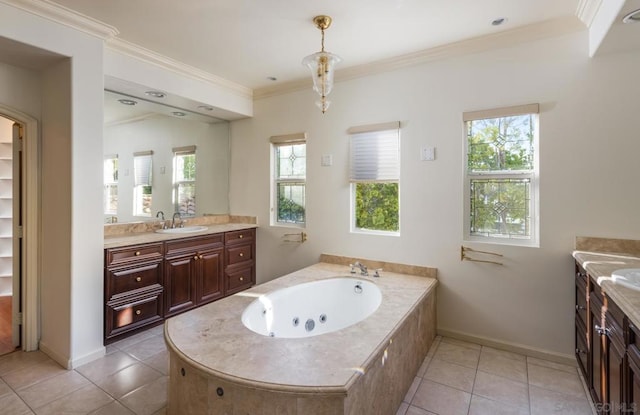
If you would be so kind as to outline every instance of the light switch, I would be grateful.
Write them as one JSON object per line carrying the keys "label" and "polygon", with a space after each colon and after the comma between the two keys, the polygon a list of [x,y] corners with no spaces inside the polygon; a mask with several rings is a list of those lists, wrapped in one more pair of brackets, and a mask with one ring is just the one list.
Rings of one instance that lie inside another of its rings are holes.
{"label": "light switch", "polygon": [[423,161],[431,161],[435,160],[435,148],[433,147],[428,146],[425,146],[421,147],[420,155],[420,159]]}
{"label": "light switch", "polygon": [[322,155],[321,160],[321,166],[332,166],[332,155]]}

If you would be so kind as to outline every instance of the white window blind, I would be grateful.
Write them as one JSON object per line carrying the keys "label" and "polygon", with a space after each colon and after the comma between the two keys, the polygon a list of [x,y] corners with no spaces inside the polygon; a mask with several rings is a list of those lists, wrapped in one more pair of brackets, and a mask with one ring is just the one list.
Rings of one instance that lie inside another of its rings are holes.
{"label": "white window blind", "polygon": [[[350,182],[398,182],[400,174],[399,151],[399,123],[394,123],[397,128],[378,131],[368,131],[356,133],[352,133],[350,143],[351,160],[350,173]],[[388,127],[388,123],[383,125]]]}
{"label": "white window blind", "polygon": [[150,186],[152,183],[152,151],[145,152],[140,152],[134,153],[134,186]]}

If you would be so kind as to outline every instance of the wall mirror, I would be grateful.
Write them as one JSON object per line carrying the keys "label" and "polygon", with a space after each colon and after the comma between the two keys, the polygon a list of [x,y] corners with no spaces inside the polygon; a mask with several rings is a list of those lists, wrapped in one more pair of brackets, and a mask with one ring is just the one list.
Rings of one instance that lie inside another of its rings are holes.
{"label": "wall mirror", "polygon": [[156,220],[158,212],[163,212],[166,219],[170,219],[174,212],[181,210],[184,216],[201,216],[209,214],[225,214],[229,212],[228,193],[229,150],[229,122],[205,115],[112,91],[106,90],[104,94],[104,180],[103,207],[105,223]]}

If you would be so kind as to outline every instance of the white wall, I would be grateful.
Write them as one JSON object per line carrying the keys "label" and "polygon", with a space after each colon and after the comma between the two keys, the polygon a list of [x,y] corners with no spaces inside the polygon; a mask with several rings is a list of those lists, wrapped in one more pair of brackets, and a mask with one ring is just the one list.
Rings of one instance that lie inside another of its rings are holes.
{"label": "white wall", "polygon": [[153,150],[153,185],[152,214],[153,220],[158,211],[163,211],[168,220],[175,210],[172,200],[173,184],[173,147],[196,145],[196,215],[228,213],[229,123],[210,124],[197,121],[183,120],[161,115],[141,120],[108,126],[104,129],[104,154],[118,154],[119,171],[118,190],[118,222],[124,222],[149,219],[133,216],[133,187],[134,183],[133,152]]}
{"label": "white wall", "polygon": [[[42,175],[41,294],[42,333],[40,347],[65,366],[75,366],[105,353],[102,343],[103,237],[101,192],[102,172],[94,166],[102,166],[103,47],[102,40],[4,4],[0,2],[0,37],[28,45],[69,58],[41,68],[43,82],[33,86],[27,85],[29,76],[22,70],[7,79],[6,83],[21,81],[11,86],[3,104],[23,111],[42,121],[41,135],[42,145],[47,151],[42,152]],[[42,108],[35,106],[43,99]]]}
{"label": "white wall", "polygon": [[[316,261],[321,252],[437,267],[439,271],[438,326],[443,329],[569,356],[573,349],[573,263],[571,255],[576,235],[638,239],[640,233],[637,209],[640,198],[637,188],[637,155],[640,150],[636,121],[640,100],[640,84],[636,81],[640,68],[640,53],[587,59],[587,32],[581,32],[510,48],[445,60],[338,83],[331,94],[332,105],[324,116],[314,105],[316,97],[310,89],[255,101],[254,118],[231,122],[232,148],[230,208],[234,214],[258,216],[257,278],[260,283]],[[463,111],[540,102],[541,230],[540,248],[469,244],[465,245],[504,254],[504,266],[459,261],[463,230]],[[349,233],[348,139],[346,131],[349,126],[401,120],[401,237],[368,236]],[[301,245],[283,243],[280,236],[291,229],[269,227],[269,136],[308,131],[307,226],[309,241]],[[419,148],[424,145],[436,146],[437,159],[432,162],[419,162]],[[322,154],[333,154],[332,167],[320,167]]]}

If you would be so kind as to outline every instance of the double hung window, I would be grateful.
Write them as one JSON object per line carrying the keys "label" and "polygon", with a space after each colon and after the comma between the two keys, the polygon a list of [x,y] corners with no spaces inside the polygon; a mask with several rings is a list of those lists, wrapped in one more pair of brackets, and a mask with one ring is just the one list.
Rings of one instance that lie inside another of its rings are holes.
{"label": "double hung window", "polygon": [[272,210],[272,224],[302,226],[306,225],[306,206],[305,202],[306,184],[306,133],[293,134],[271,137],[273,161]]}
{"label": "double hung window", "polygon": [[153,151],[135,152],[134,155],[134,177],[133,216],[152,216],[152,159]]}
{"label": "double hung window", "polygon": [[103,184],[104,188],[103,195],[103,213],[109,215],[116,215],[118,207],[118,154],[106,155],[104,159],[103,168]]}
{"label": "double hung window", "polygon": [[183,216],[195,216],[196,212],[196,146],[188,146],[173,149],[173,162],[174,166],[173,189],[173,200],[175,212],[179,212]]}
{"label": "double hung window", "polygon": [[522,106],[464,113],[465,133],[465,240],[532,246],[538,245],[538,136],[538,103]]}

